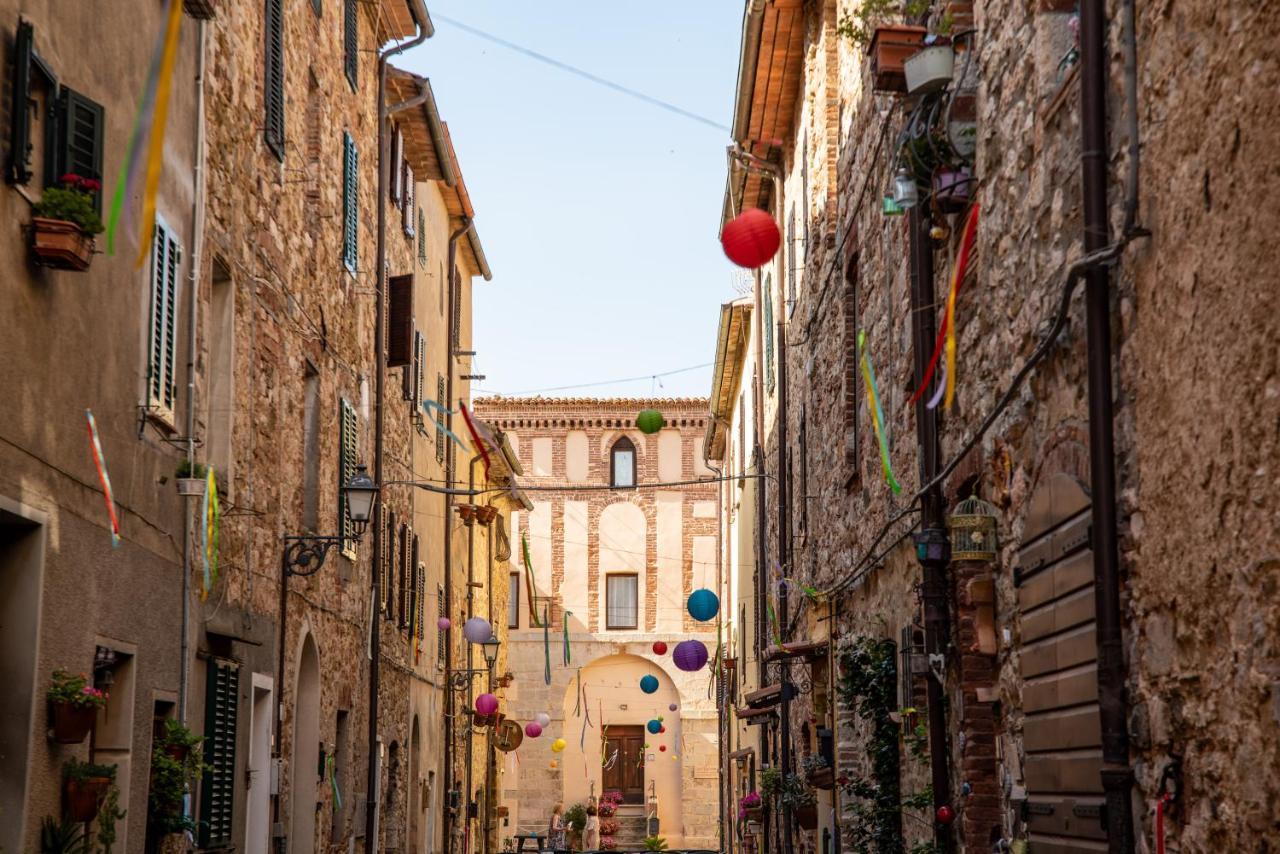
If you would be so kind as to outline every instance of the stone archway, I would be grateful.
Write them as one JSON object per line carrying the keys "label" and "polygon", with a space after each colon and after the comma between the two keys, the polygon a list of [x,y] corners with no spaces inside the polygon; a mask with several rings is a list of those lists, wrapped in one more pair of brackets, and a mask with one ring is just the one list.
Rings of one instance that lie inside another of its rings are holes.
{"label": "stone archway", "polygon": [[298,662],[293,711],[292,754],[290,764],[290,823],[289,846],[290,854],[312,854],[316,849],[315,839],[316,821],[315,805],[317,797],[320,726],[320,675],[318,651],[313,636],[305,630]]}

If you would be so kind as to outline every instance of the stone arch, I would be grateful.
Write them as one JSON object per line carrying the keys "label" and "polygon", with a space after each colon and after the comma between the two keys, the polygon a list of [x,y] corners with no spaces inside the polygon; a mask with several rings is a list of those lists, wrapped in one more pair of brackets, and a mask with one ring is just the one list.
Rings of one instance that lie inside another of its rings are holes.
{"label": "stone arch", "polygon": [[321,700],[319,654],[314,637],[308,628],[304,628],[295,667],[297,677],[294,691],[292,749],[290,768],[290,825],[289,848],[291,854],[312,854],[315,850],[316,813],[314,807],[317,795],[318,778],[316,772],[319,756]]}

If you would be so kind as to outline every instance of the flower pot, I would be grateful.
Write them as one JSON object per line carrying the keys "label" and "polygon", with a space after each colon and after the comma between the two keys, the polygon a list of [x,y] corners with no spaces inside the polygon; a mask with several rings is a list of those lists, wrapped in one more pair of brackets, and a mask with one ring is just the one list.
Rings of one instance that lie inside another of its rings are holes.
{"label": "flower pot", "polygon": [[177,478],[177,487],[179,495],[186,496],[204,496],[207,486],[207,480],[200,478]]}
{"label": "flower pot", "polygon": [[184,854],[187,850],[187,834],[182,832],[178,832],[165,835],[160,840],[157,850],[158,854]]}
{"label": "flower pot", "polygon": [[940,90],[949,84],[953,76],[954,60],[954,52],[950,44],[928,46],[906,58],[903,65],[906,91],[913,95],[924,94]]}
{"label": "flower pot", "polygon": [[805,806],[797,807],[792,811],[800,827],[806,830],[815,830],[818,825],[818,816],[816,804],[810,804]]}
{"label": "flower pot", "polygon": [[79,744],[93,729],[96,722],[97,706],[79,706],[66,703],[53,703],[52,707],[53,727],[53,741],[64,744]]}
{"label": "flower pot", "polygon": [[38,264],[57,269],[83,271],[89,269],[95,245],[93,236],[84,234],[78,226],[72,222],[41,217],[33,217],[31,227],[32,251]]}
{"label": "flower pot", "polygon": [[834,773],[832,768],[828,767],[822,767],[814,770],[806,774],[807,781],[815,788],[826,790],[830,790],[834,788]]}
{"label": "flower pot", "polygon": [[90,822],[96,817],[103,799],[112,781],[107,776],[80,780],[68,779],[64,787],[65,810],[68,817],[77,822]]}
{"label": "flower pot", "polygon": [[191,748],[187,745],[177,744],[169,744],[164,747],[165,753],[178,762],[184,762],[189,754]]}
{"label": "flower pot", "polygon": [[754,822],[758,824],[763,823],[764,809],[762,805],[761,807],[749,808],[745,808],[746,816],[746,821],[750,823]]}
{"label": "flower pot", "polygon": [[971,171],[967,166],[959,169],[948,169],[940,170],[933,175],[932,182],[933,199],[938,208],[944,212],[951,213],[962,211],[968,203],[974,181]]}
{"label": "flower pot", "polygon": [[901,25],[877,27],[872,37],[868,50],[871,61],[871,69],[874,90],[884,92],[906,92],[904,65],[907,58],[918,52],[923,44],[926,33],[925,27]]}

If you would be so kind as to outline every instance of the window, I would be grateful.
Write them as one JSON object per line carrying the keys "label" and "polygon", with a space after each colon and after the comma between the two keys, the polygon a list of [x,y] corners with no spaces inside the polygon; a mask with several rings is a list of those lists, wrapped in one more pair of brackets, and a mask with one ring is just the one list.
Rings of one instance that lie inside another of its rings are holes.
{"label": "window", "polygon": [[415,423],[421,424],[423,415],[421,406],[425,393],[424,377],[426,356],[425,347],[425,337],[421,332],[415,331],[414,336],[414,352],[412,400]]}
{"label": "window", "polygon": [[858,362],[857,345],[858,257],[855,252],[846,262],[843,296],[843,329],[842,376],[844,387],[843,405],[844,449],[845,461],[853,466],[852,476],[858,475],[858,428],[857,413],[859,394],[858,384],[860,373]]}
{"label": "window", "polygon": [[798,485],[799,489],[799,527],[802,532],[807,530],[808,473],[807,456],[807,418],[806,407],[802,406],[800,411],[798,444],[800,456],[800,472]]}
{"label": "window", "polygon": [[353,90],[357,88],[358,60],[358,27],[357,0],[344,0],[344,67],[347,78]]}
{"label": "window", "polygon": [[[442,426],[444,418],[441,412],[437,411],[434,418],[438,419],[436,431],[436,459],[438,463],[443,463],[445,459],[446,444],[445,446],[446,436]],[[445,407],[446,387],[444,375],[438,374],[437,379],[437,387],[436,402],[441,407]]]}
{"label": "window", "polygon": [[387,367],[393,368],[409,365],[413,357],[414,325],[414,276],[391,276],[387,283]]}
{"label": "window", "polygon": [[[447,636],[446,631],[438,628],[436,638],[436,647],[437,669],[443,671],[445,667]],[[440,619],[446,617],[445,600],[445,593],[443,585],[437,585],[437,626]]]}
{"label": "window", "polygon": [[509,591],[507,624],[509,629],[520,629],[520,574],[512,571],[509,575]]}
{"label": "window", "polygon": [[383,547],[378,575],[379,579],[380,593],[379,609],[386,619],[392,619],[392,586],[396,552],[396,521],[394,512],[386,511],[386,520],[383,543]]}
{"label": "window", "polygon": [[409,563],[411,547],[411,535],[407,524],[402,523],[400,527],[400,538],[398,554],[397,579],[397,599],[398,627],[402,629],[408,627],[409,615],[408,589],[409,585]]}
{"label": "window", "polygon": [[786,259],[787,267],[785,300],[788,317],[793,309],[796,299],[796,248],[795,225],[795,215],[794,206],[789,210],[786,237]]}
{"label": "window", "polygon": [[[47,176],[46,185],[54,185],[63,174],[71,173],[88,178],[101,179],[104,118],[104,109],[100,105],[66,86],[61,86],[56,103],[53,133],[54,146],[46,162]],[[101,210],[101,191],[94,193],[95,205]]]}
{"label": "window", "polygon": [[774,356],[773,300],[771,282],[771,275],[767,274],[765,280],[762,331],[765,348],[765,382],[767,393],[773,395],[775,387]]}
{"label": "window", "polygon": [[353,139],[347,131],[343,133],[343,169],[344,180],[343,203],[343,265],[352,273],[356,273],[358,262],[357,242],[358,238],[358,153]]}
{"label": "window", "polygon": [[349,558],[355,559],[354,527],[347,509],[345,495],[343,488],[355,472],[358,448],[358,435],[355,408],[344,398],[340,402],[340,439],[338,499],[339,513],[339,529],[343,538],[342,553]]}
{"label": "window", "polygon": [[[347,781],[351,747],[350,728],[350,711],[341,709],[336,712],[334,749],[332,758],[333,788],[340,792],[347,792]],[[340,838],[344,829],[348,800],[340,806],[335,800],[332,811],[332,838]]]}
{"label": "window", "polygon": [[419,561],[419,541],[417,535],[410,532],[408,545],[407,602],[408,607],[406,615],[402,620],[402,625],[410,630],[410,636],[415,638],[418,634],[419,620],[419,594],[421,565]]}
{"label": "window", "polygon": [[638,576],[634,574],[611,574],[606,577],[606,629],[636,629],[638,625]]}
{"label": "window", "polygon": [[403,174],[404,187],[402,209],[402,224],[405,235],[411,239],[415,236],[416,209],[415,204],[415,191],[416,185],[413,170],[406,160],[404,164]]}
{"label": "window", "polygon": [[425,216],[423,208],[417,207],[417,240],[418,258],[419,262],[425,266],[428,259],[427,254],[427,248],[425,222]]}
{"label": "window", "polygon": [[161,218],[157,217],[151,255],[150,284],[150,309],[147,366],[147,406],[150,411],[167,422],[172,422],[175,402],[175,362],[178,271],[181,259],[181,249],[175,234]]}
{"label": "window", "polygon": [[[415,664],[420,644],[425,638],[425,565],[419,561],[415,564],[414,595],[414,637],[420,643],[415,648]],[[413,550],[416,559],[418,552],[418,541],[415,535]]]}
{"label": "window", "polygon": [[403,161],[403,135],[398,125],[393,132],[391,151],[391,179],[390,196],[392,201],[396,203],[400,201],[402,194],[401,190],[403,177],[403,170],[400,165]]}
{"label": "window", "polygon": [[199,830],[199,844],[202,849],[228,847],[232,844],[234,795],[236,780],[235,767],[239,670],[234,662],[213,658],[207,661],[204,738],[204,772],[201,795]]}
{"label": "window", "polygon": [[611,474],[610,482],[612,486],[622,488],[636,486],[636,454],[635,447],[629,438],[623,436],[616,441],[612,447],[610,468]]}
{"label": "window", "polygon": [[284,99],[283,0],[266,0],[265,17],[264,107],[265,111],[264,140],[279,160],[284,160]]}
{"label": "window", "polygon": [[306,365],[304,379],[304,442],[303,525],[306,530],[316,532],[319,527],[320,459],[319,438],[320,424],[319,375],[317,369],[308,361]]}

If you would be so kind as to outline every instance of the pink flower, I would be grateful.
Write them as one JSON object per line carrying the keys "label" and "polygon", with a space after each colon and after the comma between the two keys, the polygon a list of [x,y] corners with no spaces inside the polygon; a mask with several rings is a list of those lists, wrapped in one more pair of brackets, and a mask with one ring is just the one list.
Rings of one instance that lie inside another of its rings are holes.
{"label": "pink flower", "polygon": [[101,189],[101,183],[95,179],[83,179],[80,184],[81,188],[90,193],[96,192]]}

